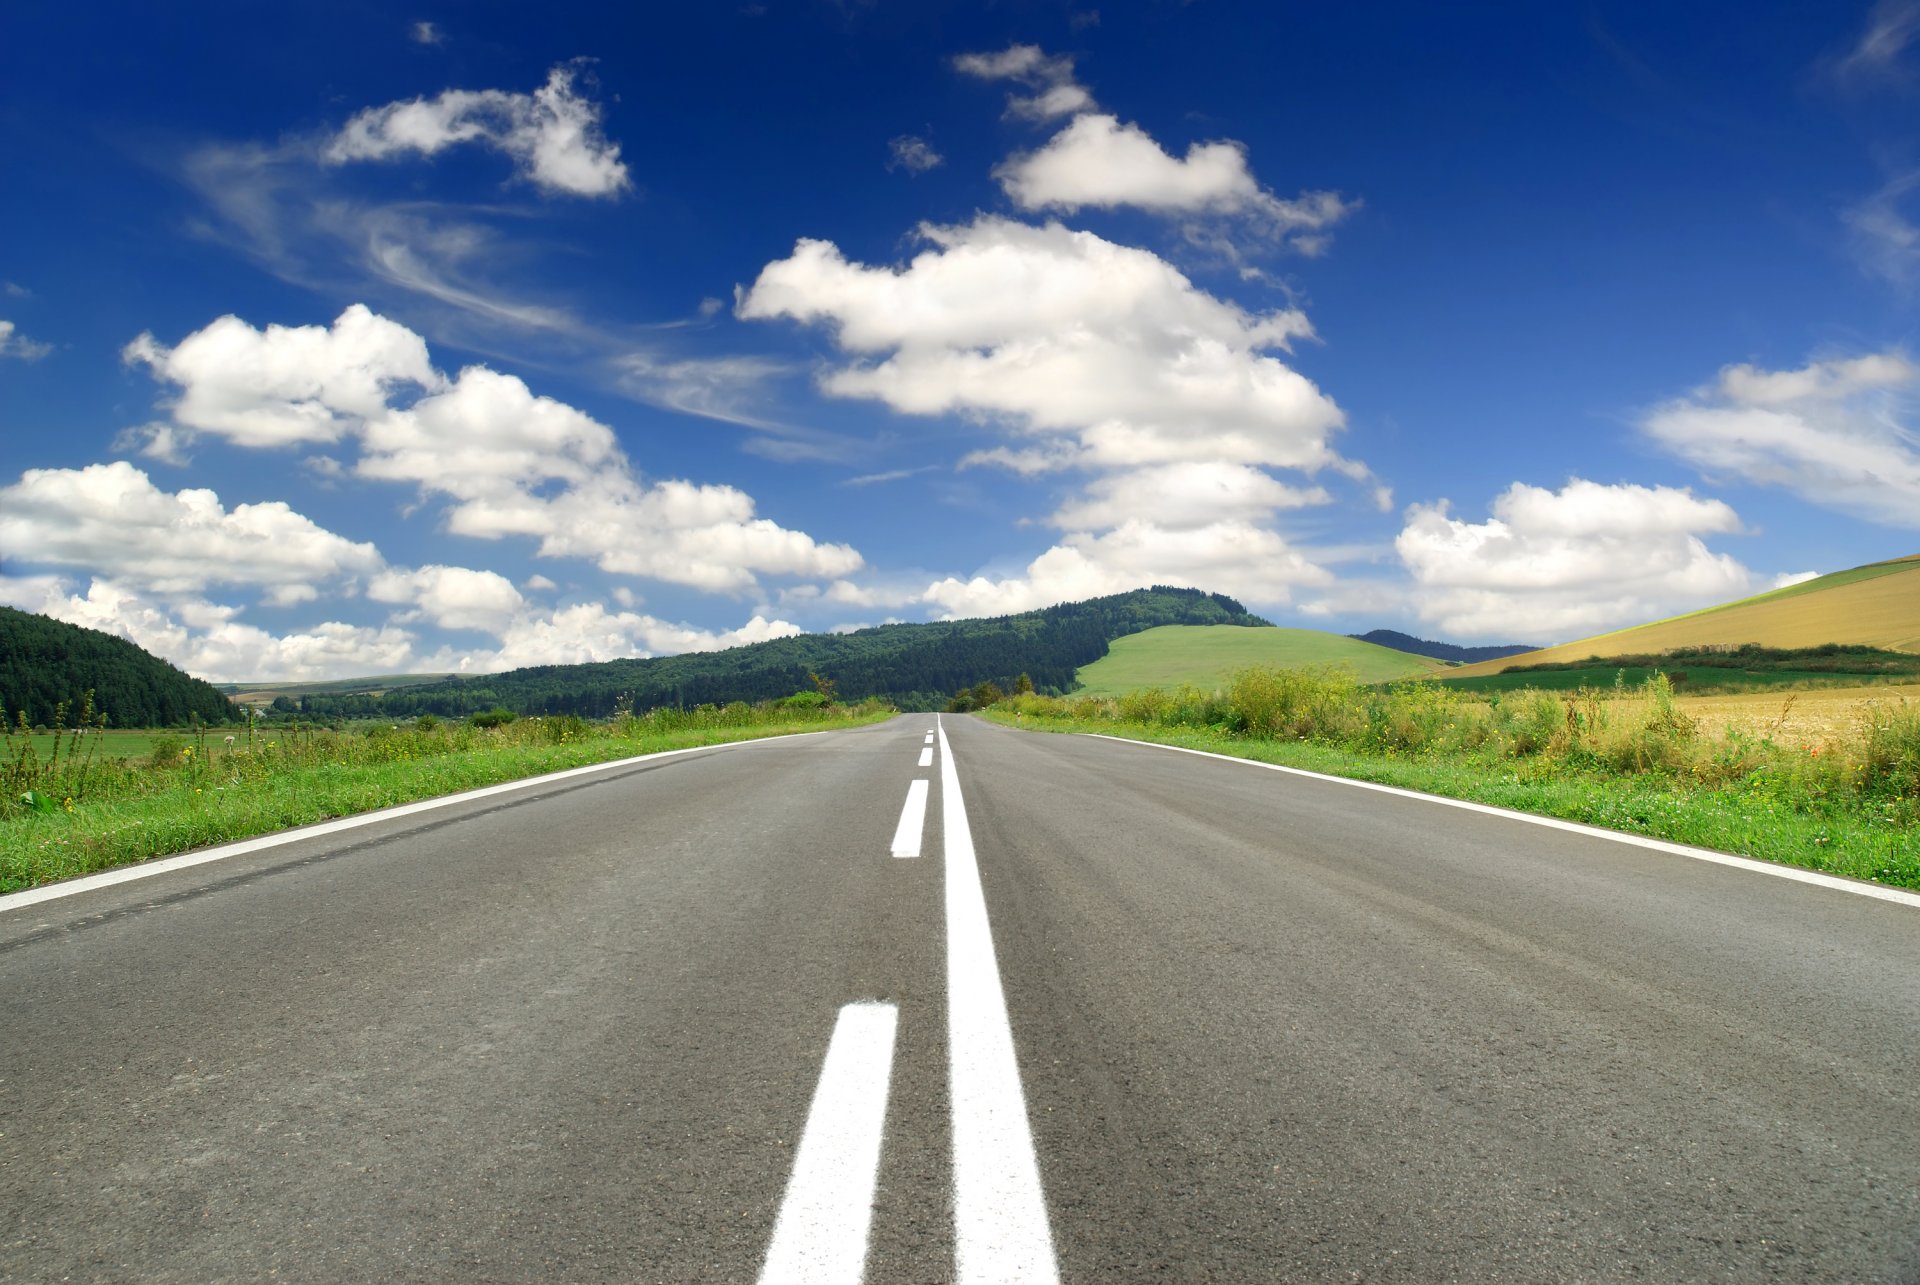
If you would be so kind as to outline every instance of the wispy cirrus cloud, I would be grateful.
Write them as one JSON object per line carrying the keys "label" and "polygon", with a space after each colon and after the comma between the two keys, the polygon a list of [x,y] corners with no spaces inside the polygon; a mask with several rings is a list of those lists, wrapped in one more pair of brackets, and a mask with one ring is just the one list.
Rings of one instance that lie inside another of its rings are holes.
{"label": "wispy cirrus cloud", "polygon": [[1712,383],[1649,410],[1640,420],[1640,430],[1660,447],[1698,467],[1706,475],[1786,490],[1823,507],[1890,526],[1920,529],[1920,367],[1898,350],[1816,361],[1796,370],[1770,371],[1746,363],[1727,366]]}

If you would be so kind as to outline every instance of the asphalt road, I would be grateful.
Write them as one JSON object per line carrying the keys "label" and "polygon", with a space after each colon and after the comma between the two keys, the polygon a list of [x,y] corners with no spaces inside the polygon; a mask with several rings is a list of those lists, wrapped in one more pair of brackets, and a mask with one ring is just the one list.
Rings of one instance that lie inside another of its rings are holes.
{"label": "asphalt road", "polygon": [[[866,729],[702,751],[514,790],[31,905],[0,897],[0,1280],[733,1280],[831,1278],[864,1260],[867,1280],[1407,1280],[1920,1280],[1920,909],[1424,801],[1107,740],[1026,734],[951,715],[929,757],[930,714]],[[917,778],[928,801],[917,858],[901,811]]]}

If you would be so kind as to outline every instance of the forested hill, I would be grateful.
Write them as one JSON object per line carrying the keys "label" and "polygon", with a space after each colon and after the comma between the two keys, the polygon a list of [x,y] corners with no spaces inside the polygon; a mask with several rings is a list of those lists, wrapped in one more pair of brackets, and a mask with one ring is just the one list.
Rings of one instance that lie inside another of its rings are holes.
{"label": "forested hill", "polygon": [[89,689],[94,693],[94,709],[105,712],[112,727],[182,726],[194,715],[211,724],[238,721],[243,712],[210,684],[190,676],[130,642],[112,635],[8,607],[0,607],[0,710],[11,723],[23,709],[30,724],[54,726],[57,705],[65,701],[72,711]]}
{"label": "forested hill", "polygon": [[989,681],[1009,689],[1023,672],[1042,692],[1069,690],[1078,668],[1103,656],[1111,639],[1165,624],[1222,624],[1271,627],[1231,598],[1196,590],[1158,587],[998,618],[879,626],[845,634],[801,635],[716,652],[561,666],[543,666],[403,688],[378,697],[310,695],[274,707],[325,717],[460,715],[499,706],[524,714],[569,713],[602,718],[630,699],[633,709],[779,698],[809,687],[812,672],[830,679],[842,700],[881,696],[906,709],[941,709],[958,689]]}
{"label": "forested hill", "polygon": [[1502,658],[1535,650],[1533,645],[1494,645],[1470,647],[1421,639],[1393,630],[1377,629],[1364,634],[1349,636],[1368,642],[1400,651],[1447,661],[1466,663]]}

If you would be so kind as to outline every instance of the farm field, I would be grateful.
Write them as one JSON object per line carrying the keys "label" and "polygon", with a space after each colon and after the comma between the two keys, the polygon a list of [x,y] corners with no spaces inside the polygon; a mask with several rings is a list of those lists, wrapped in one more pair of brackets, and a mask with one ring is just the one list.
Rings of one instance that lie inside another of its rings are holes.
{"label": "farm field", "polygon": [[[52,753],[57,739],[64,758],[78,742],[80,755],[84,758],[92,745],[92,752],[99,760],[144,757],[150,755],[157,738],[168,737],[176,741],[190,742],[188,733],[145,729],[109,729],[103,733],[91,733],[77,741],[71,734],[33,733],[23,736],[16,732],[8,738],[9,751],[6,757],[9,761],[22,745],[30,745],[35,756],[45,761]],[[226,735],[237,733],[242,742],[245,738],[245,728],[223,727],[209,730],[208,737],[219,744]]]}
{"label": "farm field", "polygon": [[1899,651],[1920,652],[1920,554],[1845,570],[1769,593],[1641,626],[1549,647],[1519,656],[1458,667],[1450,675],[1460,678],[1494,675],[1514,664],[1579,661],[1594,656],[1658,653],[1684,647],[1758,645],[1780,649],[1856,643]]}
{"label": "farm field", "polygon": [[1778,744],[1798,748],[1818,748],[1854,732],[1870,709],[1905,704],[1920,708],[1920,683],[1843,687],[1757,694],[1728,694],[1676,698],[1677,706],[1695,721],[1697,733],[1717,738],[1735,729],[1746,735],[1771,737]]}
{"label": "farm field", "polygon": [[1433,674],[1445,668],[1440,662],[1322,631],[1292,628],[1169,625],[1114,639],[1107,656],[1078,670],[1077,677],[1084,686],[1075,696],[1112,696],[1148,687],[1178,687],[1184,683],[1208,689],[1221,686],[1238,670],[1258,665],[1291,667],[1330,664],[1348,666],[1361,682],[1379,682]]}

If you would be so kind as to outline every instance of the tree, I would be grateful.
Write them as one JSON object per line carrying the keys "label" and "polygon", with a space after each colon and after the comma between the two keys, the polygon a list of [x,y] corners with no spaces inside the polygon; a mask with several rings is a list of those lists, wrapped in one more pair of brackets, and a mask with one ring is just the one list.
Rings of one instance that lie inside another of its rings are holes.
{"label": "tree", "polygon": [[823,699],[823,703],[829,705],[834,704],[836,687],[834,681],[820,674],[809,670],[808,677],[810,682]]}
{"label": "tree", "polygon": [[1023,671],[1017,677],[1014,689],[1014,695],[1030,695],[1034,693],[1034,686],[1029,674]]}

